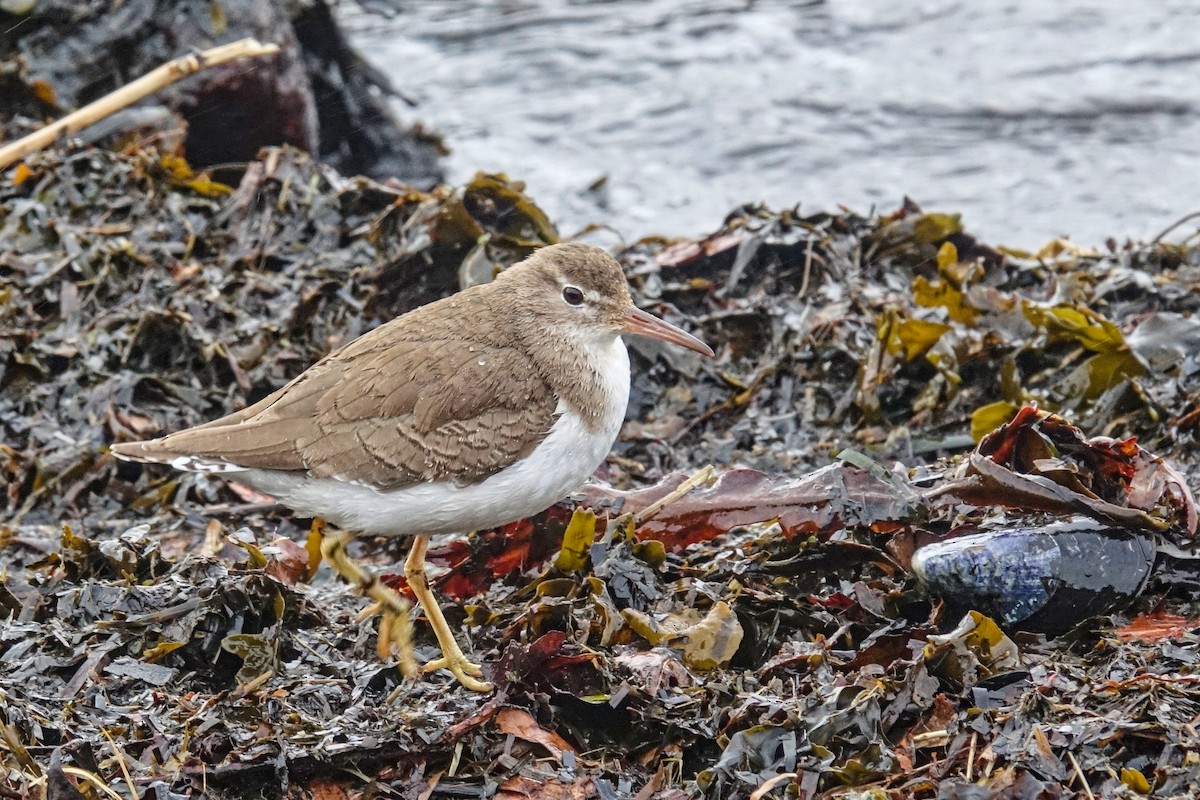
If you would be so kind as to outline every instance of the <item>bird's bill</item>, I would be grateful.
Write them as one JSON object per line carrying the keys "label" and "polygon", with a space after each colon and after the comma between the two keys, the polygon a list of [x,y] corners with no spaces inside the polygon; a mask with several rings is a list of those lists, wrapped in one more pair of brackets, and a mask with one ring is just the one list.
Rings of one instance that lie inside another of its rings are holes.
{"label": "bird's bill", "polygon": [[629,311],[624,323],[624,332],[655,338],[675,344],[681,345],[709,357],[714,356],[714,351],[702,341],[673,325],[640,309],[634,308]]}

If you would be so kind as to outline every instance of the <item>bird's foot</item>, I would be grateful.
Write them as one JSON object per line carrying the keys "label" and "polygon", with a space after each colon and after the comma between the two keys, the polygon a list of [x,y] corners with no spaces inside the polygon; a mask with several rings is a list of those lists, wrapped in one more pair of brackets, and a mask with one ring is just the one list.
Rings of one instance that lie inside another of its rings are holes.
{"label": "bird's foot", "polygon": [[448,653],[425,664],[424,671],[430,672],[446,668],[465,688],[479,692],[491,692],[494,687],[491,683],[481,680],[483,674],[481,666],[469,661],[462,651]]}
{"label": "bird's foot", "polygon": [[453,672],[452,663],[457,664],[463,673],[474,677],[483,678],[483,673],[481,665],[471,662],[463,653],[459,652],[451,656],[443,656],[426,663],[423,667],[423,671],[428,673],[442,669],[447,669]]}
{"label": "bird's foot", "polygon": [[377,602],[372,602],[364,607],[357,613],[355,618],[357,622],[361,623],[377,615],[381,615],[386,612],[386,607],[383,603]]}
{"label": "bird's foot", "polygon": [[419,674],[420,669],[412,653],[412,627],[409,611],[409,603],[393,589],[379,581],[375,575],[349,557],[344,550],[351,538],[343,533],[324,536],[321,545],[322,554],[333,569],[357,587],[359,591],[373,601],[359,616],[360,620],[382,609],[382,615],[377,642],[377,652],[382,660],[387,660],[394,652],[398,659],[398,668],[407,678]]}
{"label": "bird's foot", "polygon": [[377,614],[382,616],[378,638],[378,653],[381,660],[386,660],[395,652],[400,659],[400,669],[408,678],[420,671],[427,673],[445,669],[453,674],[466,688],[480,692],[490,692],[494,688],[492,684],[477,679],[484,677],[482,667],[470,661],[452,635],[443,646],[444,655],[427,663],[419,668],[414,660],[407,660],[403,657],[410,653],[411,629],[408,614],[401,616],[392,612],[385,603],[375,602],[363,608],[358,615],[360,622]]}
{"label": "bird's foot", "polygon": [[405,677],[413,677],[420,673],[420,668],[412,653],[412,629],[408,611],[398,612],[389,609],[382,613],[377,641],[377,652],[381,660],[387,660],[394,652],[398,659],[398,668]]}
{"label": "bird's foot", "polygon": [[468,659],[459,645],[433,593],[429,587],[425,572],[425,558],[428,536],[416,536],[405,563],[405,575],[417,601],[424,610],[433,629],[443,656],[424,665],[427,672],[442,669],[449,670],[464,687],[478,692],[490,692],[494,688],[492,684],[482,680],[482,668]]}

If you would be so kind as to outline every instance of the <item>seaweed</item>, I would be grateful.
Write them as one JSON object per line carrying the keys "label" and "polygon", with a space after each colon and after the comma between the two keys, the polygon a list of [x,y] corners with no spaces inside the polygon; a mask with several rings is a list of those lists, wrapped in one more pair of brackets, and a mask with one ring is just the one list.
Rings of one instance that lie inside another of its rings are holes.
{"label": "seaweed", "polygon": [[[408,681],[374,653],[374,622],[358,617],[364,603],[320,565],[310,526],[244,486],[111,460],[106,445],[202,422],[265,396],[335,346],[401,312],[490,275],[559,235],[518,182],[494,174],[430,191],[340,175],[292,148],[267,149],[228,190],[170,150],[64,148],[39,153],[0,176],[0,466],[5,486],[0,544],[0,792],[15,796],[153,797],[863,797],[1191,796],[1196,775],[1198,581],[1189,571],[1198,408],[1193,324],[1200,252],[1159,242],[1093,253],[1059,243],[1034,255],[1008,252],[974,241],[957,216],[922,212],[913,202],[884,217],[737,208],[713,234],[694,241],[643,240],[620,251],[639,305],[689,323],[719,350],[712,363],[637,340],[630,418],[600,480],[535,518],[438,542],[430,553],[435,585],[497,690],[481,697],[436,674]],[[1039,527],[1079,513],[1158,540],[1178,561],[1128,607],[1083,618],[1059,636],[1038,635],[927,595],[907,566],[921,544],[1002,526]],[[381,566],[398,562],[402,542],[356,541],[354,553]],[[431,631],[417,622],[417,656],[434,655]]]}

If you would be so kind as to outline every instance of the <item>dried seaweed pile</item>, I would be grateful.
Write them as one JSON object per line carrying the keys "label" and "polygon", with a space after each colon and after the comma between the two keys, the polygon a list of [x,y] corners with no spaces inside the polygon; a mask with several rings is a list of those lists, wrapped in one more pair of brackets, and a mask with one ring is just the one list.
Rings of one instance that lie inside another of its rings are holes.
{"label": "dried seaweed pile", "polygon": [[[460,620],[498,693],[479,697],[437,675],[406,683],[374,657],[372,625],[354,620],[362,602],[321,568],[302,527],[252,493],[206,478],[114,463],[103,445],[196,423],[263,396],[333,347],[389,317],[486,275],[557,235],[518,186],[493,175],[435,194],[342,178],[292,150],[272,150],[231,190],[158,153],[48,153],[8,173],[0,187],[0,465],[6,480],[0,622],[0,795],[98,796],[92,778],[143,797],[376,796],[451,797],[1063,797],[1087,787],[1098,796],[1188,796],[1196,776],[1196,581],[1184,570],[1159,580],[1127,613],[1117,608],[1055,640],[1017,632],[928,598],[904,568],[915,544],[971,526],[1078,513],[1186,545],[1197,409],[1194,310],[1200,296],[1200,252],[1163,244],[1091,254],[1060,244],[1040,254],[1005,254],[972,241],[954,217],[905,208],[886,218],[738,211],[701,242],[640,242],[622,254],[643,306],[688,317],[721,356],[709,364],[636,341],[631,415],[608,471],[613,482],[531,520],[441,543],[431,555],[452,622]],[[704,464],[749,464],[640,523],[629,518],[681,480],[667,471]],[[1094,433],[1138,434],[1149,451],[1077,435],[1064,420],[1025,412],[968,458],[972,429],[986,433],[1032,399]],[[829,465],[831,451],[849,446],[914,470],[886,470],[862,456]],[[379,562],[398,563],[396,542],[362,547]],[[432,657],[432,634],[418,623],[418,655]]]}
{"label": "dried seaweed pile", "polygon": [[1050,242],[1040,253],[995,250],[972,239],[956,215],[923,213],[911,203],[888,217],[868,219],[851,214],[800,216],[747,207],[730,215],[721,229],[697,242],[639,242],[624,255],[645,297],[662,298],[693,320],[707,340],[722,342],[727,361],[697,377],[688,370],[677,391],[692,393],[701,415],[681,416],[678,406],[656,407],[677,398],[639,382],[629,451],[638,458],[684,465],[742,462],[773,471],[815,466],[832,451],[853,447],[908,464],[962,450],[1030,402],[1068,415],[1086,431],[1137,436],[1192,469],[1200,410],[1200,322],[1192,317],[1200,303],[1200,245],[1111,245],[1108,254],[1084,249],[1065,241]]}

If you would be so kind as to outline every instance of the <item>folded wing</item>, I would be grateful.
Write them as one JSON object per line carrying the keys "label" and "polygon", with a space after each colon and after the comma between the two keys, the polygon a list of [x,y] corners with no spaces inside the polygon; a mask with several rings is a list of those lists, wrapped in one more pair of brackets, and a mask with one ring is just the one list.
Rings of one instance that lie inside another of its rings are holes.
{"label": "folded wing", "polygon": [[155,440],[113,446],[113,452],[121,458],[167,463],[185,469],[231,472],[247,469],[266,469],[367,484],[385,491],[429,481],[475,482],[503,469],[529,453],[546,437],[555,421],[558,401],[530,359],[517,349],[452,340],[390,342],[377,348],[366,338],[322,360],[286,386],[256,404],[227,417]]}

